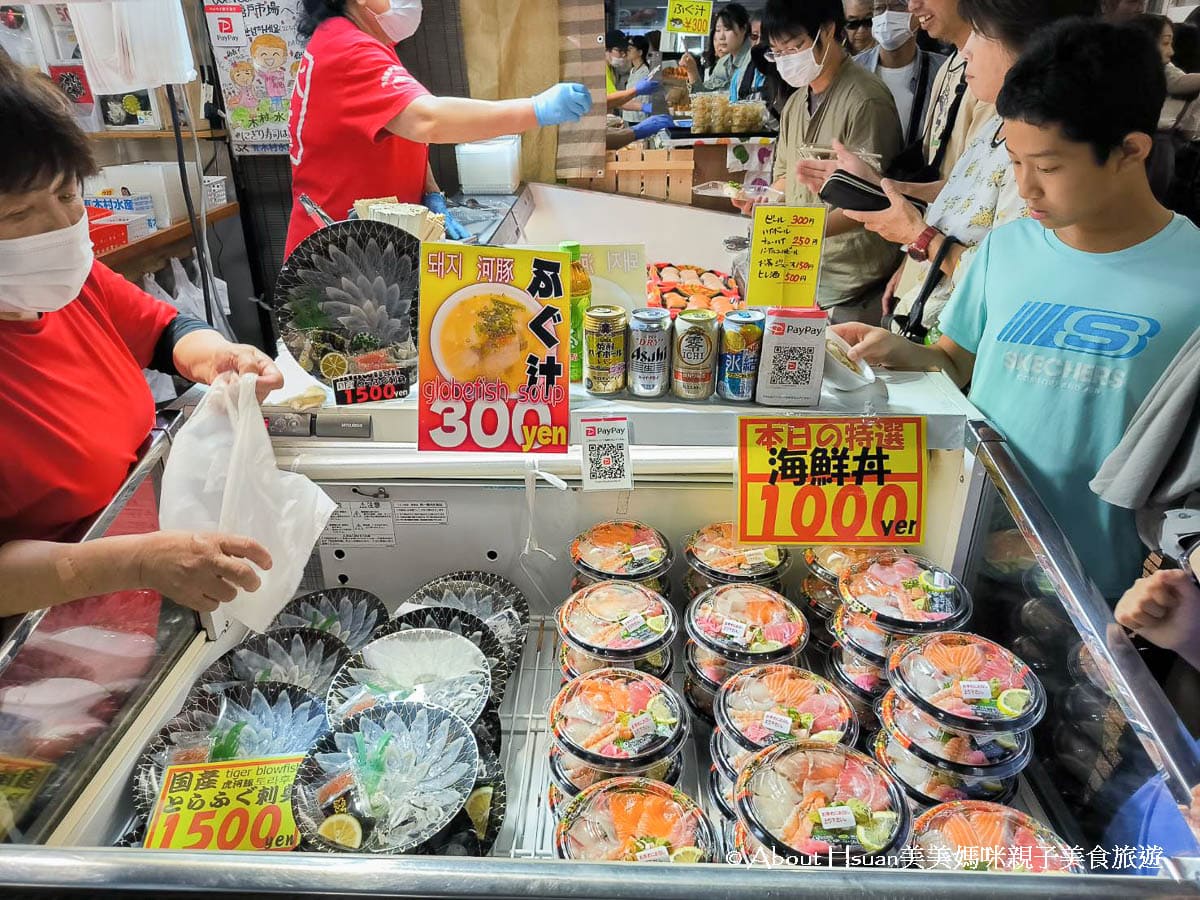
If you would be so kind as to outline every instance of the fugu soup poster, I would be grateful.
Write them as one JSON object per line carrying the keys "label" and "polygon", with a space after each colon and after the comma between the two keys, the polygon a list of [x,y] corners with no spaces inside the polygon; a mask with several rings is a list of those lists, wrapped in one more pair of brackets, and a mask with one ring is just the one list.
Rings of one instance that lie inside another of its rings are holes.
{"label": "fugu soup poster", "polygon": [[456,243],[424,243],[421,248],[419,335],[419,449],[432,451],[566,453],[569,441],[569,257],[562,252],[469,246]]}

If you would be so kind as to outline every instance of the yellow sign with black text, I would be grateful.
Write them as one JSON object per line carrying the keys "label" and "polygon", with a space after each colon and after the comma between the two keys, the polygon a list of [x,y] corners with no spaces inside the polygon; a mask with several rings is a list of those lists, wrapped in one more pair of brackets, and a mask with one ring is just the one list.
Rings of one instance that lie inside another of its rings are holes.
{"label": "yellow sign with black text", "polygon": [[799,207],[759,205],[754,208],[751,254],[746,293],[748,303],[757,307],[815,307],[827,210],[820,207]]}
{"label": "yellow sign with black text", "polygon": [[670,33],[707,35],[709,32],[713,9],[712,0],[670,0],[667,13],[667,24],[666,31]]}
{"label": "yellow sign with black text", "polygon": [[0,755],[0,841],[18,824],[36,798],[55,767],[52,763],[33,759],[9,757]]}

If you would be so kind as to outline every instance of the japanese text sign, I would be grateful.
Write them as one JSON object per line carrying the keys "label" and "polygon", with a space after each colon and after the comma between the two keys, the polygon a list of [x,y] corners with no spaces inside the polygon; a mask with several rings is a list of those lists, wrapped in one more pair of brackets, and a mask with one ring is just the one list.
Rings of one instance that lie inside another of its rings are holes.
{"label": "japanese text sign", "polygon": [[926,488],[926,434],[924,418],[743,417],[739,419],[738,540],[749,544],[918,544],[923,542]]}
{"label": "japanese text sign", "polygon": [[150,849],[218,850],[291,850],[299,844],[299,836],[291,805],[292,786],[303,755],[169,766],[164,773],[161,791],[147,828],[144,846]]}
{"label": "japanese text sign", "polygon": [[670,0],[667,13],[667,24],[666,31],[670,33],[707,35],[709,32],[713,7],[711,0]]}
{"label": "japanese text sign", "polygon": [[811,307],[815,305],[826,216],[825,208],[817,208],[757,205],[754,211],[750,266],[747,282],[747,300],[755,306],[796,307]]}
{"label": "japanese text sign", "polygon": [[48,778],[55,768],[54,764],[38,760],[0,756],[0,841],[4,838],[13,827],[17,825],[38,795]]}
{"label": "japanese text sign", "polygon": [[566,253],[467,246],[455,243],[426,243],[422,245],[419,346],[419,450],[566,453],[569,429],[568,369],[570,261]]}

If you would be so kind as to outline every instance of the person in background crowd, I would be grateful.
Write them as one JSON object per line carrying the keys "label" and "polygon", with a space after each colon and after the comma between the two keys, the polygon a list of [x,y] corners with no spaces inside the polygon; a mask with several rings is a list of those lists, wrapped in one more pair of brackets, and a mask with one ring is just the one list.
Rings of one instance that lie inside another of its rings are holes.
{"label": "person in background crowd", "polygon": [[946,60],[947,56],[919,49],[916,38],[916,19],[909,10],[908,0],[874,0],[872,33],[877,45],[854,57],[855,62],[881,78],[892,93],[904,131],[906,145],[923,130],[935,75]]}
{"label": "person in background crowd", "polygon": [[1125,23],[1146,11],[1146,0],[1102,0],[1101,6],[1102,14],[1107,21],[1117,24]]}
{"label": "person in background crowd", "polygon": [[1200,28],[1186,23],[1174,23],[1174,53],[1173,64],[1186,73],[1200,72]]}
{"label": "person in background crowd", "polygon": [[422,12],[420,0],[393,3],[388,0],[303,0],[297,32],[308,42],[293,88],[289,126],[293,205],[285,249],[289,254],[318,227],[297,200],[305,193],[335,219],[347,215],[355,200],[393,195],[402,202],[421,203],[444,216],[449,238],[466,239],[470,233],[453,218],[428,162],[428,145],[476,141],[580,120],[592,107],[591,95],[582,84],[557,84],[531,98],[490,101],[433,95],[410,75],[397,56],[396,46],[418,30]]}
{"label": "person in background crowd", "polygon": [[[1166,89],[1159,51],[1135,29],[1072,19],[1039,31],[1009,73],[997,102],[1009,154],[1030,216],[990,233],[942,319],[943,335],[935,346],[921,346],[886,331],[853,325],[834,328],[852,347],[851,358],[907,370],[942,369],[960,386],[970,385],[970,399],[1001,432],[1083,564],[1083,572],[1114,602],[1139,573],[1143,553],[1133,512],[1107,504],[1089,490],[1089,481],[1123,436],[1130,419],[1196,329],[1196,287],[1200,270],[1200,229],[1161,206],[1151,192],[1145,166]],[[1003,22],[1013,0],[962,0],[960,9],[976,30],[967,53],[976,60],[976,36],[1009,31]]]}
{"label": "person in background crowd", "polygon": [[[885,167],[902,147],[902,134],[895,103],[884,82],[852,62],[841,44],[843,12],[840,0],[807,0],[803,4],[785,0],[769,0],[763,17],[772,57],[782,79],[796,89],[783,110],[775,162],[775,188],[785,191],[788,205],[811,206],[823,204],[815,190],[797,177],[797,163],[808,154],[808,147],[830,147],[835,141],[880,156]],[[882,290],[898,261],[898,251],[881,238],[865,231],[835,210],[828,216],[817,300],[835,322],[864,321],[879,323]],[[752,204],[737,204],[747,214]]]}
{"label": "person in background crowd", "polygon": [[750,40],[752,47],[765,46],[763,39],[762,18],[761,14],[757,13],[751,15],[749,40]]}
{"label": "person in background crowd", "polygon": [[1174,651],[1194,669],[1200,670],[1200,590],[1190,573],[1176,569],[1161,569],[1149,576],[1138,580],[1126,591],[1117,604],[1114,613],[1117,622],[1157,646]]}
{"label": "person in background crowd", "polygon": [[614,30],[606,34],[606,109],[611,112],[628,109],[641,111],[643,102],[640,98],[647,97],[661,89],[661,82],[647,78],[636,82],[630,79],[629,39],[622,31]]}
{"label": "person in background crowd", "polygon": [[[627,54],[629,69],[626,83],[635,86],[644,81],[650,81],[651,70],[648,62],[649,42],[644,36],[630,36]],[[645,120],[649,112],[650,101],[641,101],[636,99],[622,108],[621,118],[627,123],[632,125]]]}
{"label": "person in background crowd", "polygon": [[649,50],[646,55],[647,62],[652,72],[655,68],[662,67],[663,60],[661,49],[661,42],[662,32],[659,30],[648,31],[645,36],[649,44]]}
{"label": "person in background crowd", "polygon": [[844,32],[844,44],[851,57],[873,48],[876,42],[872,33],[873,15],[872,0],[844,0],[843,9],[845,19]]}
{"label": "person in background crowd", "polygon": [[683,61],[693,93],[727,91],[732,102],[737,100],[742,79],[750,62],[752,44],[749,39],[750,21],[748,11],[739,3],[729,3],[715,15],[713,26],[713,48],[719,57],[707,77],[701,78],[699,71],[688,61],[691,57],[685,57]]}

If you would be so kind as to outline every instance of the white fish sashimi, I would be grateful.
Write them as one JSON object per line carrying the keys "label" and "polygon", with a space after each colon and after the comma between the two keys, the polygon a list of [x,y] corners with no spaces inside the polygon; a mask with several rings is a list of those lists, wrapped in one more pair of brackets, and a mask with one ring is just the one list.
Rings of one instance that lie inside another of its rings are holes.
{"label": "white fish sashimi", "polygon": [[109,697],[109,691],[101,685],[89,680],[74,678],[49,678],[27,684],[11,686],[0,690],[0,711],[41,722],[48,722],[81,714]]}
{"label": "white fish sashimi", "polygon": [[87,666],[94,674],[92,679],[106,686],[115,681],[138,679],[144,674],[157,654],[157,644],[151,636],[92,626],[76,626],[47,634],[35,631],[27,645],[60,655]]}

